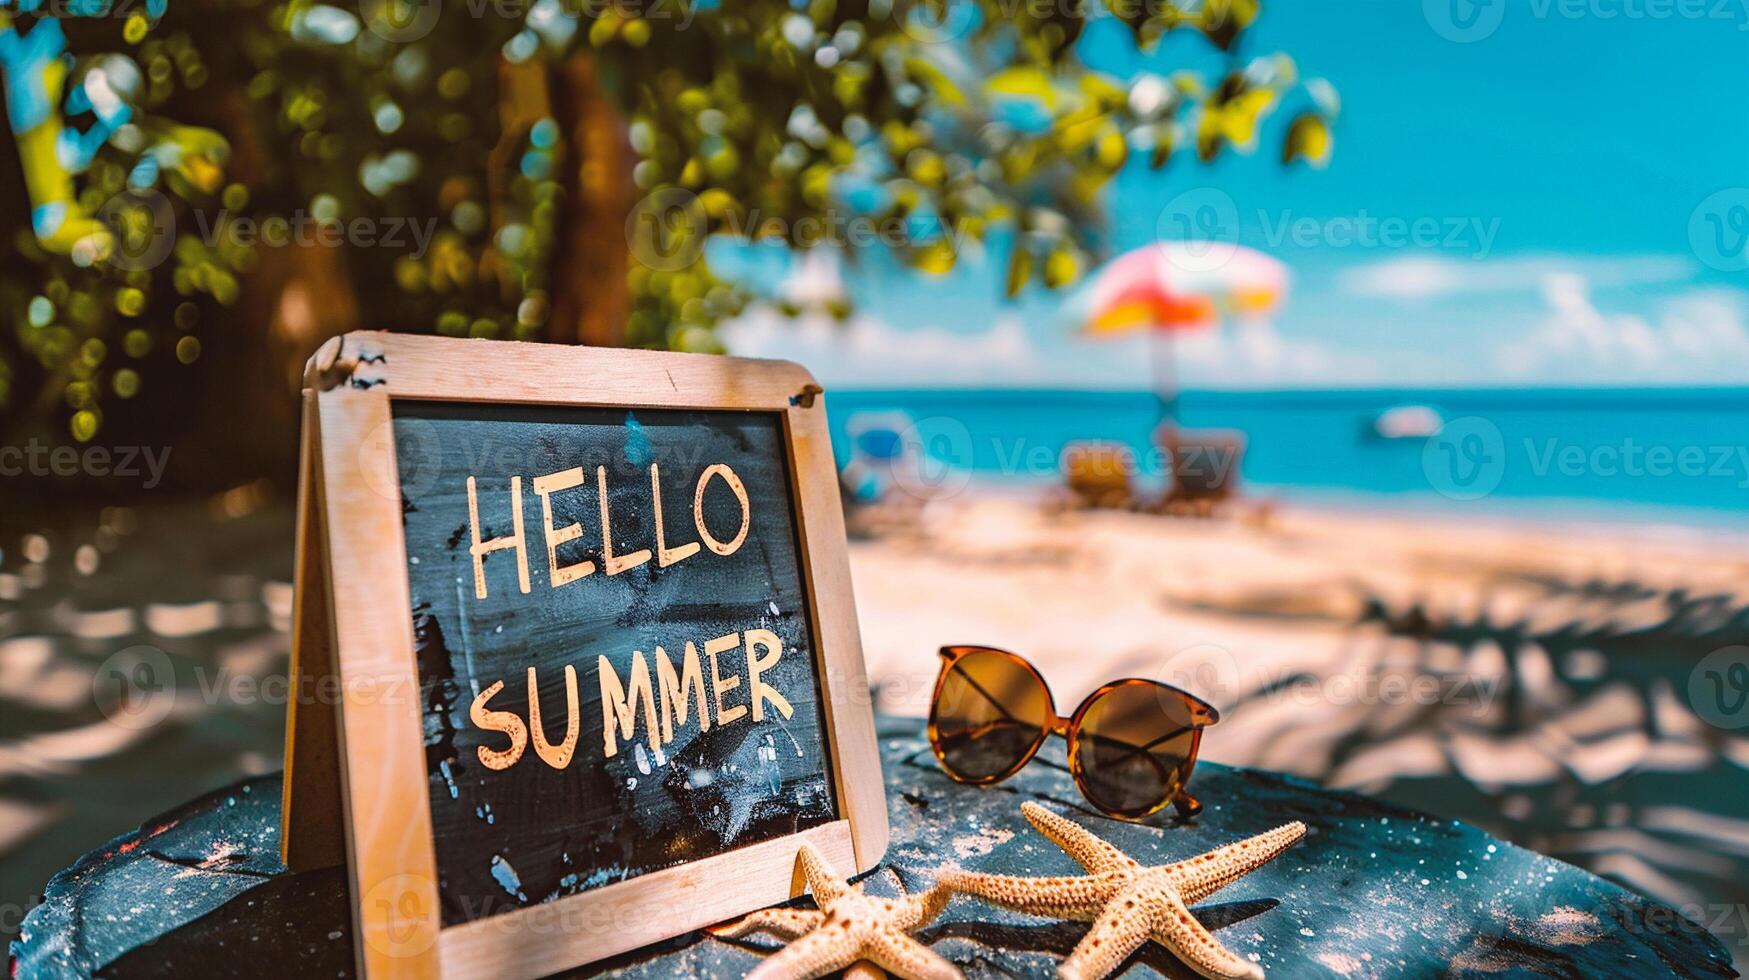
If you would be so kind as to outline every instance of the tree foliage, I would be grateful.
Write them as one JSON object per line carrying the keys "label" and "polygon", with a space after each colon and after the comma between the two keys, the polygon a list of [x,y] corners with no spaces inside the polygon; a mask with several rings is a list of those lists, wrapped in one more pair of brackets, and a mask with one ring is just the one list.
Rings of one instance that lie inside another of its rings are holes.
{"label": "tree foliage", "polygon": [[[304,341],[335,323],[490,337],[577,339],[555,320],[619,290],[622,343],[715,350],[713,327],[752,299],[748,288],[713,275],[702,243],[712,236],[888,249],[921,273],[946,274],[969,248],[1004,251],[1006,292],[1070,285],[1098,258],[1101,196],[1122,168],[1250,150],[1276,112],[1283,162],[1324,161],[1335,98],[1321,82],[1302,84],[1288,56],[1245,50],[1260,0],[594,0],[365,0],[358,10],[299,0],[68,0],[51,12],[26,2],[0,20],[0,58],[10,99],[8,121],[19,150],[1,220],[0,302],[14,328],[0,349],[0,394],[11,417],[62,419],[77,440],[91,439],[116,404],[200,366],[205,346],[274,329]],[[1146,52],[1187,33],[1220,56],[1214,73],[1167,68],[1121,79],[1088,67],[1078,42],[1101,19],[1115,22]],[[878,232],[864,242],[842,230],[857,222]]]}

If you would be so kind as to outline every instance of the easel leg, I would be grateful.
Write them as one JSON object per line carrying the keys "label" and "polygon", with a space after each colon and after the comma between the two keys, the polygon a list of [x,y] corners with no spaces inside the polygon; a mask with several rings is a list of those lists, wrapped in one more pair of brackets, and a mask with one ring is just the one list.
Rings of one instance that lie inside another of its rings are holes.
{"label": "easel leg", "polygon": [[294,609],[281,822],[281,853],[283,862],[294,872],[342,865],[345,860],[345,825],[338,754],[339,677],[333,654],[335,640],[320,493],[321,485],[319,435],[313,393],[304,392],[294,586]]}

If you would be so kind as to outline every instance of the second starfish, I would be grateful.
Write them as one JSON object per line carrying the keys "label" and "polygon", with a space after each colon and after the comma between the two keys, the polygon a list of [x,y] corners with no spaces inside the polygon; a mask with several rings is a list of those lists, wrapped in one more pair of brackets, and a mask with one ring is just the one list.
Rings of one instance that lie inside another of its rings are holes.
{"label": "second starfish", "polygon": [[1090,873],[1084,877],[1026,878],[957,870],[943,871],[939,882],[953,891],[975,895],[997,905],[1028,914],[1093,921],[1093,926],[1057,972],[1065,980],[1092,980],[1106,976],[1151,937],[1201,975],[1219,980],[1262,980],[1261,967],[1230,952],[1197,921],[1188,908],[1280,854],[1303,837],[1307,827],[1298,821],[1180,862],[1145,867],[1083,827],[1032,802],[1022,804],[1022,812],[1037,829],[1061,847]]}

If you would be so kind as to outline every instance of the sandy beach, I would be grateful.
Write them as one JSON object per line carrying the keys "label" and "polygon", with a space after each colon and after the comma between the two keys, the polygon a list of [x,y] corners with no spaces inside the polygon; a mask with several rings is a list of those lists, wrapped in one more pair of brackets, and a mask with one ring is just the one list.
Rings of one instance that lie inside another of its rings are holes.
{"label": "sandy beach", "polygon": [[[1276,769],[1470,821],[1694,912],[1743,902],[1749,864],[1749,736],[1703,719],[1695,666],[1709,652],[1749,642],[1749,555],[1740,536],[1674,527],[1541,523],[1273,506],[1197,520],[1115,511],[1055,511],[1027,493],[972,493],[930,503],[910,526],[853,544],[853,571],[867,659],[884,712],[926,714],[938,644],[970,642],[1006,647],[1031,657],[1053,687],[1063,714],[1100,683],[1127,674],[1163,679],[1201,694],[1225,713],[1203,744],[1206,759]],[[1724,937],[1744,962],[1749,934]]]}
{"label": "sandy beach", "polygon": [[[1637,633],[1669,625],[1673,596],[1711,597],[1738,610],[1749,604],[1749,537],[1674,527],[1529,524],[1502,520],[1359,513],[1285,505],[1245,509],[1205,521],[1108,510],[1057,510],[1020,491],[975,491],[929,504],[912,524],[851,545],[865,654],[885,712],[924,715],[935,665],[928,655],[941,642],[974,642],[1009,647],[1034,659],[1068,706],[1103,681],[1127,672],[1189,684],[1217,682],[1225,690],[1204,691],[1220,705],[1295,673],[1352,670],[1368,658],[1390,663],[1409,652],[1414,638],[1396,635],[1421,616],[1427,635],[1469,627],[1518,628],[1532,634],[1568,629]],[[1257,764],[1264,747],[1248,736],[1252,716],[1229,717],[1214,759]],[[1582,650],[1571,665],[1581,677],[1603,668]],[[1479,671],[1471,650],[1447,666]]]}
{"label": "sandy beach", "polygon": [[[1004,645],[1031,658],[1048,678],[1065,713],[1100,682],[1129,674],[1164,679],[1202,694],[1224,713],[1203,743],[1206,760],[1276,769],[1477,824],[1529,847],[1584,866],[1696,915],[1749,902],[1749,738],[1697,713],[1696,665],[1711,652],[1749,641],[1749,551],[1736,536],[1671,528],[1574,526],[1250,504],[1207,520],[1049,507],[1034,493],[973,489],[900,515],[856,514],[852,527],[882,526],[851,541],[851,562],[866,659],[880,711],[924,715],[941,643]],[[32,546],[46,558],[0,571],[0,718],[0,901],[21,902],[85,849],[197,794],[279,765],[284,707],[248,683],[284,675],[289,649],[291,506],[253,491],[197,505],[157,506],[129,514],[119,527],[63,526]],[[91,699],[93,680],[108,655],[136,643],[166,650],[185,689],[167,725],[116,727]],[[1749,922],[1720,935],[1744,963]],[[1245,800],[1204,799],[1208,807],[1245,806]],[[218,677],[224,697],[199,696]]]}

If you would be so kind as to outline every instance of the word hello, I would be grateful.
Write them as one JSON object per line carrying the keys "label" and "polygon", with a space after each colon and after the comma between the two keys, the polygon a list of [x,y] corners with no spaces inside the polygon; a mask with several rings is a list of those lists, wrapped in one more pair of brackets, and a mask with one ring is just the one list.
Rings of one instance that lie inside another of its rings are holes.
{"label": "word hello", "polygon": [[[652,462],[649,467],[655,546],[620,554],[614,552],[606,466],[596,467],[596,481],[601,527],[601,571],[612,577],[647,563],[654,555],[660,568],[674,565],[698,553],[702,545],[718,556],[734,555],[746,539],[751,521],[749,498],[741,478],[726,464],[712,464],[696,480],[692,511],[693,521],[699,540],[670,546],[664,524],[659,465]],[[575,467],[532,479],[532,490],[540,498],[551,588],[557,588],[597,572],[599,566],[591,559],[561,566],[557,554],[558,547],[583,536],[582,526],[574,522],[561,528],[553,526],[552,495],[582,487],[586,479],[584,468]],[[488,540],[481,537],[476,480],[471,474],[466,481],[476,599],[485,600],[488,594],[483,561],[487,555],[503,549],[516,550],[520,591],[527,594],[531,589],[526,547],[521,475],[509,478],[513,534]],[[735,534],[725,541],[715,536],[706,524],[703,512],[705,492],[711,480],[721,478],[740,504],[740,522]]]}
{"label": "word hello", "polygon": [[[631,742],[637,737],[640,707],[645,736],[653,749],[670,743],[695,714],[700,733],[750,717],[753,723],[763,722],[767,703],[787,720],[794,714],[790,702],[761,678],[780,662],[783,650],[780,638],[768,629],[753,629],[705,640],[702,651],[709,664],[710,698],[707,702],[705,678],[697,645],[687,640],[678,672],[663,646],[654,648],[655,680],[643,651],[634,651],[627,680],[623,682],[607,656],[598,657],[597,668],[603,720],[603,756],[610,759],[618,753],[620,741]],[[564,770],[574,758],[580,735],[578,674],[573,664],[564,666],[567,715],[564,739],[556,744],[549,741],[542,721],[536,667],[527,668],[527,723],[515,712],[488,709],[487,704],[506,687],[501,679],[482,691],[470,705],[469,718],[477,728],[504,734],[511,741],[507,749],[476,748],[479,761],[490,770],[504,770],[519,762],[531,742],[537,756],[552,768]],[[746,703],[733,703],[733,693],[743,682],[739,674],[722,675],[719,657],[739,647],[745,652]]]}

